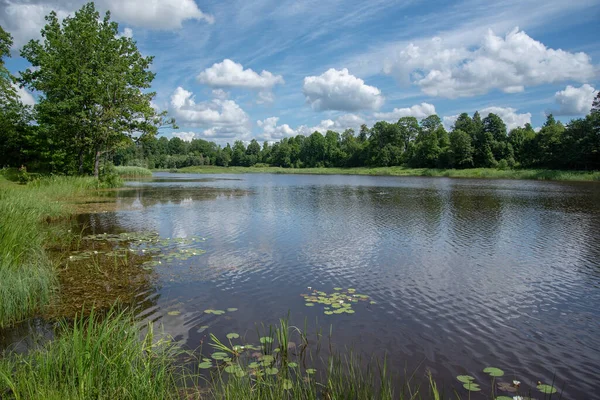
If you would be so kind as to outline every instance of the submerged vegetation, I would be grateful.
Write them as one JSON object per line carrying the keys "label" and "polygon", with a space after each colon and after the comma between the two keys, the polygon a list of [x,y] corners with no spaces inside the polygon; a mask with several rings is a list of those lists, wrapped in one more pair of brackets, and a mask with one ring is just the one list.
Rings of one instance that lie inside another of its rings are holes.
{"label": "submerged vegetation", "polygon": [[0,295],[0,327],[5,327],[31,315],[49,302],[56,287],[56,271],[44,249],[49,239],[50,231],[45,225],[45,220],[55,220],[69,215],[68,205],[57,200],[73,197],[99,185],[95,178],[56,177],[38,179],[25,186],[8,181],[4,176],[8,172],[4,171],[0,176],[0,214],[2,218],[0,225]]}

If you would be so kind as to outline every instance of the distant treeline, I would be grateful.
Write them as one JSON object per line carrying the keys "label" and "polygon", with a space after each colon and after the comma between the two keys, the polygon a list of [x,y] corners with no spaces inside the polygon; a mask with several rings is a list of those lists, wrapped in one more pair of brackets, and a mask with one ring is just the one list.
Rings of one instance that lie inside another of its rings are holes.
{"label": "distant treeline", "polygon": [[493,167],[498,168],[528,167],[538,168],[596,170],[600,169],[600,102],[597,97],[591,112],[584,118],[572,120],[565,126],[550,115],[538,133],[529,124],[507,131],[506,125],[498,115],[490,114],[482,118],[477,112],[471,117],[466,112],[459,116],[450,132],[446,132],[438,115],[430,116],[420,121],[413,117],[402,117],[397,123],[377,122],[370,128],[363,124],[358,134],[350,129],[340,133],[328,130],[324,135],[317,131],[308,136],[300,135],[283,139],[273,144],[266,142],[260,144],[254,139],[247,145],[240,140],[222,147],[213,142],[197,139],[187,142],[177,137],[170,138],[149,136],[137,142],[130,141],[129,145],[118,150],[111,156],[115,165],[136,165],[151,168],[176,168],[205,165],[232,166],[251,166],[262,164],[291,168],[318,167],[372,167],[405,165],[410,167],[449,168]]}
{"label": "distant treeline", "polygon": [[[40,40],[32,40],[22,48],[21,55],[32,65],[16,77],[5,68],[5,59],[11,55],[12,37],[0,27],[0,167],[25,167],[32,171],[72,174],[101,173],[106,163],[154,168],[175,168],[204,165],[233,166],[251,166],[263,164],[289,168],[320,167],[374,167],[395,166],[453,168],[492,167],[502,168],[521,167],[592,170],[600,170],[600,95],[596,96],[589,116],[571,121],[565,126],[550,116],[538,133],[529,124],[509,131],[499,115],[460,114],[451,132],[446,132],[438,115],[432,115],[420,121],[412,117],[401,118],[395,123],[377,122],[370,128],[363,124],[358,132],[315,132],[307,137],[300,135],[283,139],[275,144],[237,141],[224,147],[201,139],[186,142],[178,138],[155,137],[161,127],[176,127],[175,121],[152,107],[153,92],[149,91],[155,74],[149,69],[154,58],[143,56],[132,39],[119,35],[118,25],[110,20],[110,12],[102,18],[93,3],[88,3],[73,15],[61,21],[54,11],[49,14]],[[17,92],[17,85],[36,92],[39,96],[34,107],[22,105]]]}

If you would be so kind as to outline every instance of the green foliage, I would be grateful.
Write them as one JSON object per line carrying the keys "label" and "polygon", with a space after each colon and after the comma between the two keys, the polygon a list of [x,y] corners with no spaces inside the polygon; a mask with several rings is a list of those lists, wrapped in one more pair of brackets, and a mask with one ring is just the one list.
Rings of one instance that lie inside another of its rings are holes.
{"label": "green foliage", "polygon": [[114,150],[135,135],[154,135],[161,124],[174,122],[164,120],[164,114],[157,114],[150,104],[156,93],[147,91],[155,75],[149,69],[153,57],[143,57],[132,39],[118,35],[118,25],[110,20],[109,12],[102,19],[91,2],[60,22],[54,11],[46,17],[47,23],[42,30],[43,40],[32,40],[22,49],[21,54],[33,67],[21,73],[20,81],[29,88],[42,94],[36,107],[37,121],[49,133],[55,148],[67,149],[63,163],[77,165],[78,172],[83,173],[86,157],[92,161],[95,175],[99,175],[101,157]]}
{"label": "green foliage", "polygon": [[181,352],[171,341],[155,336],[151,324],[141,341],[140,330],[133,325],[133,315],[128,312],[118,312],[113,309],[103,316],[94,311],[87,317],[79,316],[72,323],[62,322],[57,338],[43,346],[24,355],[14,354],[0,361],[0,391],[2,398],[11,399],[138,399],[180,399],[180,388],[178,380],[180,372],[173,362]]}

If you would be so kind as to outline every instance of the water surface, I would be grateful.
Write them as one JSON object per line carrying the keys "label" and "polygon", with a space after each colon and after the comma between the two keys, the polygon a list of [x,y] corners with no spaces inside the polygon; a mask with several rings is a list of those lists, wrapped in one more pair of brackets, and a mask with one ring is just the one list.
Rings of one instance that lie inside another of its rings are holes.
{"label": "water surface", "polygon": [[[81,216],[90,233],[137,231],[155,231],[163,238],[205,238],[197,247],[207,252],[201,256],[154,267],[154,285],[137,293],[142,317],[161,321],[169,333],[193,349],[206,339],[207,333],[252,332],[257,322],[274,323],[290,311],[292,324],[333,325],[334,343],[339,350],[349,346],[365,354],[387,355],[392,367],[398,371],[429,368],[437,379],[455,385],[454,376],[466,372],[486,381],[481,369],[491,364],[528,381],[565,382],[565,398],[588,398],[597,388],[600,362],[600,184],[395,177],[280,175],[196,175],[159,173],[154,181],[132,182],[116,196],[122,210]],[[307,307],[301,295],[308,287],[332,293],[334,287],[353,288],[377,302],[357,305],[355,314],[324,315],[322,307]],[[240,310],[218,317],[202,312],[206,309],[222,309],[236,307]]]}

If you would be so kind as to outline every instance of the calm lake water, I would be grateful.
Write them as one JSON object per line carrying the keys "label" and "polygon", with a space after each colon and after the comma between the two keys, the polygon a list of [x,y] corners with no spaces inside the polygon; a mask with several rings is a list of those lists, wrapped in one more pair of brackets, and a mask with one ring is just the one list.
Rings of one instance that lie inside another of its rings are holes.
{"label": "calm lake water", "polygon": [[[281,175],[195,175],[158,173],[154,181],[132,182],[116,196],[120,211],[81,216],[90,233],[138,231],[155,231],[163,238],[206,238],[196,246],[207,252],[198,257],[157,265],[155,283],[138,294],[142,317],[163,322],[166,331],[193,349],[210,333],[255,332],[255,323],[275,323],[290,312],[292,324],[327,327],[333,324],[333,342],[338,351],[350,346],[364,355],[387,355],[391,365],[397,372],[430,369],[436,379],[460,388],[454,376],[468,372],[482,382],[490,381],[481,371],[485,366],[496,366],[527,384],[537,381],[566,383],[563,398],[592,398],[598,395],[600,364],[600,184],[392,177]],[[309,287],[331,293],[334,287],[352,288],[376,301],[354,305],[355,314],[323,315],[323,307],[306,307],[302,296]],[[204,309],[224,309],[234,306],[238,311],[220,316],[204,313]]]}

